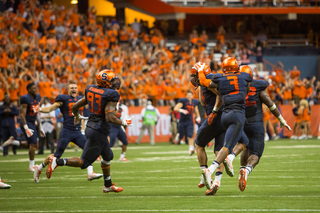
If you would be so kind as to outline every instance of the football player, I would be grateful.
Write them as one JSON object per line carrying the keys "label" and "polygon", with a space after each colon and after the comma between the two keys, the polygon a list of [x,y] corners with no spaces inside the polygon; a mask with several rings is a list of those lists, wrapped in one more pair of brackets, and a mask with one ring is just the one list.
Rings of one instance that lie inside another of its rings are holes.
{"label": "football player", "polygon": [[21,122],[20,126],[26,137],[29,148],[29,169],[27,169],[31,172],[34,172],[35,165],[34,164],[35,150],[37,149],[38,135],[37,127],[35,122],[37,121],[40,131],[40,136],[44,138],[44,132],[41,125],[39,113],[39,105],[41,98],[39,94],[37,94],[37,87],[34,83],[30,83],[27,85],[27,89],[28,93],[25,95],[21,96],[20,101],[21,105],[20,114]]}
{"label": "football player", "polygon": [[179,141],[185,136],[186,136],[188,140],[189,150],[189,156],[193,155],[195,151],[193,135],[194,131],[193,113],[195,113],[196,117],[196,122],[200,124],[201,120],[198,108],[199,101],[195,99],[193,99],[193,92],[189,90],[188,92],[187,90],[186,98],[181,98],[174,108],[174,111],[179,112],[180,112],[179,127]]}
{"label": "football player", "polygon": [[[250,90],[246,98],[246,106],[245,110],[246,116],[247,121],[244,127],[244,132],[248,137],[249,143],[245,150],[242,152],[240,161],[241,165],[239,174],[239,188],[241,191],[245,191],[248,176],[259,162],[260,159],[264,150],[264,132],[262,104],[265,104],[273,114],[280,122],[281,127],[285,127],[291,131],[290,127],[281,115],[278,109],[265,90],[269,86],[268,82],[261,80],[253,80],[250,84]],[[233,176],[233,168],[232,163],[236,155],[237,155],[243,150],[237,145],[233,148],[233,153],[229,154],[224,162],[228,175]],[[251,67],[247,66],[241,66],[240,71],[248,73],[252,75]]]}
{"label": "football player", "polygon": [[[54,111],[60,107],[61,112],[63,115],[63,126],[61,129],[59,136],[57,148],[53,156],[57,158],[60,158],[71,141],[83,149],[87,140],[85,136],[81,132],[81,128],[80,124],[74,125],[74,116],[72,113],[72,107],[76,102],[82,98],[82,96],[77,96],[78,90],[77,82],[73,80],[70,80],[67,87],[68,95],[59,94],[56,98],[55,103],[48,107],[40,108],[40,112],[47,113]],[[35,166],[34,177],[35,182],[39,183],[40,179],[40,175],[43,169],[48,165],[48,161],[50,156],[49,156],[39,165]],[[92,180],[101,178],[103,174],[98,174],[93,172],[93,167],[91,164],[87,169],[87,179],[91,181]]]}
{"label": "football player", "polygon": [[110,70],[102,70],[97,75],[97,85],[89,85],[85,91],[85,97],[76,102],[72,107],[72,111],[75,117],[74,124],[79,124],[81,117],[79,113],[79,109],[87,104],[89,105],[90,116],[86,126],[85,134],[87,139],[81,158],[75,157],[59,159],[53,156],[49,157],[49,165],[47,171],[50,177],[56,167],[65,165],[73,167],[87,168],[90,165],[101,155],[101,168],[103,172],[104,180],[103,193],[114,192],[121,192],[123,189],[112,184],[110,173],[110,162],[113,158],[113,154],[108,141],[108,136],[110,132],[110,123],[126,126],[132,124],[131,119],[120,120],[117,116],[116,109],[117,102],[119,101],[120,95],[116,90],[118,90],[120,86],[120,80],[116,77],[114,72]]}

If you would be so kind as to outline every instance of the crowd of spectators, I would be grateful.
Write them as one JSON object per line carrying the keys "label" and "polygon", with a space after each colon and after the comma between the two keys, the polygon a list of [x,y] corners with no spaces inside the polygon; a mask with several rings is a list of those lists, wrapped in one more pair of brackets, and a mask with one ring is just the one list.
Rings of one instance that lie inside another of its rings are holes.
{"label": "crowd of spectators", "polygon": [[[264,78],[270,82],[268,91],[272,98],[278,98],[285,104],[289,104],[292,99],[307,99],[316,104],[320,104],[320,82],[315,82],[315,78],[309,79],[300,79],[300,72],[296,67],[291,71],[286,71],[280,63],[275,66],[269,75],[260,76],[260,71],[264,70],[263,61],[263,50],[266,46],[266,41],[264,35],[253,36],[250,32],[241,43],[232,40],[226,41],[224,27],[220,27],[215,37],[209,37],[206,31],[199,32],[195,30],[191,33],[188,41],[178,43],[172,48],[166,48],[166,38],[161,30],[155,27],[149,28],[146,22],[136,20],[128,26],[122,25],[115,19],[106,19],[102,21],[97,21],[95,7],[90,7],[86,15],[79,14],[76,7],[68,9],[48,2],[42,4],[37,0],[22,1],[16,7],[12,5],[0,14],[0,102],[4,99],[6,93],[10,95],[11,101],[15,104],[19,104],[19,97],[26,94],[26,85],[32,81],[38,85],[40,96],[48,98],[52,103],[58,94],[64,94],[68,80],[77,79],[80,94],[82,96],[87,85],[94,84],[97,71],[104,69],[114,70],[122,82],[120,92],[121,96],[129,105],[139,106],[142,99],[146,98],[152,100],[154,105],[168,105],[175,100],[185,97],[187,90],[193,89],[189,79],[189,71],[194,62],[201,61],[209,64],[213,72],[219,72],[221,62],[224,57],[231,56],[235,57],[243,64],[256,63],[255,73],[257,77]],[[216,46],[208,50],[207,44],[209,40],[216,40]]]}

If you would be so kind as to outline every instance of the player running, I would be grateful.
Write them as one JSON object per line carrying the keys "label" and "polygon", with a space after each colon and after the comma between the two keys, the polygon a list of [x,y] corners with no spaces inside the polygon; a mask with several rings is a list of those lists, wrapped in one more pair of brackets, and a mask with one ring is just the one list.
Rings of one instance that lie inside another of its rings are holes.
{"label": "player running", "polygon": [[180,112],[179,127],[179,141],[185,136],[186,136],[188,141],[189,147],[189,156],[193,155],[195,151],[193,135],[194,131],[193,113],[195,113],[196,117],[196,122],[200,124],[201,120],[198,108],[199,101],[195,99],[193,99],[193,92],[189,90],[188,92],[187,90],[186,98],[181,98],[177,104],[174,108],[175,113],[176,112]]}
{"label": "player running", "polygon": [[26,137],[29,148],[29,167],[28,171],[33,172],[35,171],[34,159],[35,157],[35,151],[37,148],[38,137],[38,133],[36,125],[36,120],[38,124],[40,131],[40,136],[44,138],[44,132],[42,128],[39,113],[39,105],[41,98],[39,94],[37,94],[37,87],[34,83],[30,83],[27,85],[27,89],[28,93],[20,98],[21,107],[20,112],[20,116],[21,122],[20,126]]}
{"label": "player running", "polygon": [[[57,158],[60,158],[71,141],[83,149],[87,140],[85,136],[81,132],[81,128],[80,124],[74,125],[74,117],[72,113],[72,107],[76,102],[82,98],[82,96],[77,96],[78,92],[78,87],[76,81],[72,80],[68,83],[67,89],[68,91],[68,95],[59,94],[56,98],[55,103],[48,107],[40,108],[40,112],[44,113],[48,113],[57,109],[60,108],[62,114],[64,119],[63,123],[63,127],[62,127],[60,132],[59,137],[57,148],[53,156]],[[35,166],[34,177],[35,182],[39,183],[40,179],[40,175],[43,169],[48,165],[48,161],[51,155],[50,155],[39,165]],[[98,174],[93,172],[93,166],[89,165],[87,169],[87,179],[91,181],[92,180],[101,178],[104,175]],[[83,118],[82,116],[79,117]],[[50,176],[47,177],[50,178]]]}
{"label": "player running", "polygon": [[97,77],[97,85],[91,85],[86,88],[85,93],[85,97],[74,104],[72,111],[75,117],[74,123],[78,124],[81,118],[79,113],[79,109],[87,104],[89,105],[90,116],[86,126],[87,126],[85,132],[87,139],[81,158],[75,157],[59,159],[53,156],[50,157],[47,173],[49,177],[56,168],[56,167],[65,165],[73,167],[87,168],[90,165],[101,155],[101,168],[103,172],[104,180],[103,193],[114,192],[121,192],[123,189],[112,184],[110,173],[110,162],[113,158],[113,154],[108,141],[108,136],[110,132],[110,123],[126,126],[132,123],[131,119],[121,120],[117,118],[116,107],[120,97],[119,93],[116,91],[120,86],[120,81],[115,75],[113,71],[107,70],[103,70],[98,73]]}

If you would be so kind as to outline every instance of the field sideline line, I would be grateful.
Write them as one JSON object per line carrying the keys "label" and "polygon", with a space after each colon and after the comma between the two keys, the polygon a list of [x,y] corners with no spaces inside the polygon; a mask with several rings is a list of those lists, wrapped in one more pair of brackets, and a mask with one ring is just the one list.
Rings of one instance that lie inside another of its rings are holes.
{"label": "field sideline line", "polygon": [[121,212],[209,212],[213,211],[224,212],[244,212],[242,211],[251,212],[320,212],[320,209],[175,209],[164,209],[162,210],[158,209],[146,210],[148,209],[127,210],[128,209],[120,210],[95,210],[89,209],[91,210],[51,210],[53,211],[47,210],[49,211],[39,210],[35,211],[35,210],[24,210],[18,211],[20,210],[14,211],[0,211],[0,213],[20,213],[24,212],[29,213],[29,212],[42,213],[48,213],[53,212],[51,213],[70,212]]}

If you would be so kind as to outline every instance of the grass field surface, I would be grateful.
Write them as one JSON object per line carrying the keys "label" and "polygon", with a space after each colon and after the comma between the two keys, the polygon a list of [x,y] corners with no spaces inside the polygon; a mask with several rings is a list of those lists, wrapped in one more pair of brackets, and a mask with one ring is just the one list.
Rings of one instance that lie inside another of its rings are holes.
{"label": "grass field surface", "polygon": [[[130,162],[119,162],[120,148],[114,148],[114,159],[111,164],[112,181],[125,189],[120,193],[110,193],[106,194],[102,192],[103,180],[87,181],[86,170],[64,166],[56,169],[49,180],[45,175],[45,169],[41,174],[40,183],[36,184],[33,179],[33,174],[27,171],[29,165],[27,151],[19,148],[17,156],[10,155],[6,157],[0,156],[0,177],[13,188],[0,190],[0,213],[9,212],[51,213],[68,212],[90,213],[109,212],[243,212],[320,212],[320,140],[312,139],[299,141],[299,140],[282,139],[280,140],[267,142],[263,156],[259,164],[249,176],[246,190],[242,193],[238,188],[238,174],[231,178],[224,172],[220,188],[215,196],[205,196],[205,188],[200,189],[196,186],[200,180],[201,171],[196,156],[188,156],[188,145],[172,145],[168,143],[159,143],[154,146],[147,144],[129,144],[127,155]],[[80,156],[82,150],[76,151],[70,149],[65,152],[63,157]],[[94,172],[101,173],[100,162],[94,162]],[[214,158],[212,149],[207,150],[210,165]],[[46,155],[36,155],[36,164],[40,164]],[[235,173],[238,173],[239,164],[239,156],[234,161]]]}

